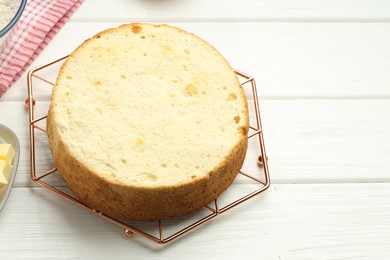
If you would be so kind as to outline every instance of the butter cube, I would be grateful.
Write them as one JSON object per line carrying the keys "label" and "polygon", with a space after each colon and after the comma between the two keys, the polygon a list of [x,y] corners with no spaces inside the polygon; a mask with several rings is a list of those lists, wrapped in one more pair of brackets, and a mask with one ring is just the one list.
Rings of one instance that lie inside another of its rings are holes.
{"label": "butter cube", "polygon": [[8,184],[8,182],[6,178],[3,173],[0,172],[0,189]]}
{"label": "butter cube", "polygon": [[12,160],[13,160],[15,154],[14,150],[10,144],[0,144],[0,160],[5,160],[8,164],[12,164]]}
{"label": "butter cube", "polygon": [[13,168],[12,165],[10,165],[7,161],[0,159],[0,179],[2,174],[6,179],[7,180],[9,180],[12,169]]}

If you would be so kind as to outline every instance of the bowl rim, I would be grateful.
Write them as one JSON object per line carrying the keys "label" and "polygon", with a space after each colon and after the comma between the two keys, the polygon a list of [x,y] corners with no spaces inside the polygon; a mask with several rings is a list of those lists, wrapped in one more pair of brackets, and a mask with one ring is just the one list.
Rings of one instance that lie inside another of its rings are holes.
{"label": "bowl rim", "polygon": [[16,13],[12,19],[4,28],[0,30],[0,38],[2,37],[13,28],[20,18],[23,12],[27,2],[27,0],[21,0],[20,6],[19,7]]}

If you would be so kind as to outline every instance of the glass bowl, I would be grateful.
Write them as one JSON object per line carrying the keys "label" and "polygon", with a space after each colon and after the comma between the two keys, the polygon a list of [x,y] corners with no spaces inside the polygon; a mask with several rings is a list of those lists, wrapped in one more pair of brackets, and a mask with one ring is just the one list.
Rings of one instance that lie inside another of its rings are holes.
{"label": "glass bowl", "polygon": [[[27,2],[27,0],[17,0],[9,1],[5,0],[5,2],[1,0],[0,1],[0,9],[1,7],[0,13],[3,18],[5,17],[5,20],[1,20],[0,21],[0,52],[2,52],[5,48],[11,39],[14,33],[17,26],[19,20],[23,12]],[[9,15],[9,17],[13,17],[10,19],[6,19],[8,18],[5,14],[9,12],[8,8],[9,7],[4,4],[7,3],[10,2],[11,4],[12,11]],[[4,12],[3,14],[1,13]]]}

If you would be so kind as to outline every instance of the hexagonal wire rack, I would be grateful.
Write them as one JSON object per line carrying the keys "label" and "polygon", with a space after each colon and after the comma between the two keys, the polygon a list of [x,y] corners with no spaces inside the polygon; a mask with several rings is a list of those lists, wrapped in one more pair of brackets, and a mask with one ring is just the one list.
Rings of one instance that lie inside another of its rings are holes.
{"label": "hexagonal wire rack", "polygon": [[[256,162],[256,172],[250,174],[241,169],[235,181],[239,178],[243,178],[255,184],[255,189],[248,192],[240,193],[239,197],[231,198],[221,206],[220,197],[232,189],[233,184],[225,192],[212,202],[204,207],[202,214],[197,212],[174,219],[161,221],[129,222],[123,221],[116,219],[90,208],[77,199],[71,192],[64,191],[64,187],[60,187],[50,184],[48,176],[58,173],[55,167],[50,170],[37,174],[36,169],[37,164],[36,160],[35,139],[36,135],[43,132],[46,138],[46,130],[37,124],[46,120],[47,115],[40,117],[36,119],[34,114],[35,100],[33,94],[33,77],[52,86],[55,84],[44,77],[37,75],[37,72],[64,60],[69,56],[66,56],[42,66],[30,70],[27,76],[27,83],[28,97],[25,102],[28,109],[29,118],[30,142],[30,173],[32,181],[46,189],[92,213],[101,218],[116,225],[124,230],[124,234],[128,237],[138,235],[160,244],[165,244],[187,233],[197,227],[226,212],[241,203],[250,199],[264,191],[270,186],[270,180],[267,159],[265,148],[259,108],[257,91],[254,78],[242,72],[235,70],[235,71],[245,92],[248,85],[250,90],[248,95],[252,95],[253,99],[253,103],[254,115],[250,116],[250,127],[248,135],[248,139],[252,139],[257,136],[256,146],[259,147],[259,156],[255,158]],[[170,230],[169,234],[165,236],[165,227]]]}

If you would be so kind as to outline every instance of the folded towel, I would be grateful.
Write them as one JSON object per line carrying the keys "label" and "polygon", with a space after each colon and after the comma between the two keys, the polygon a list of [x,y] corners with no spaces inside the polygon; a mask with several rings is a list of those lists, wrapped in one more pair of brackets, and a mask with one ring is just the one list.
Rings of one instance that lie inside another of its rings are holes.
{"label": "folded towel", "polygon": [[27,4],[10,41],[7,44],[6,48],[0,53],[0,97],[4,94],[11,85],[18,79],[66,22],[74,11],[79,7],[83,0],[28,0]]}

